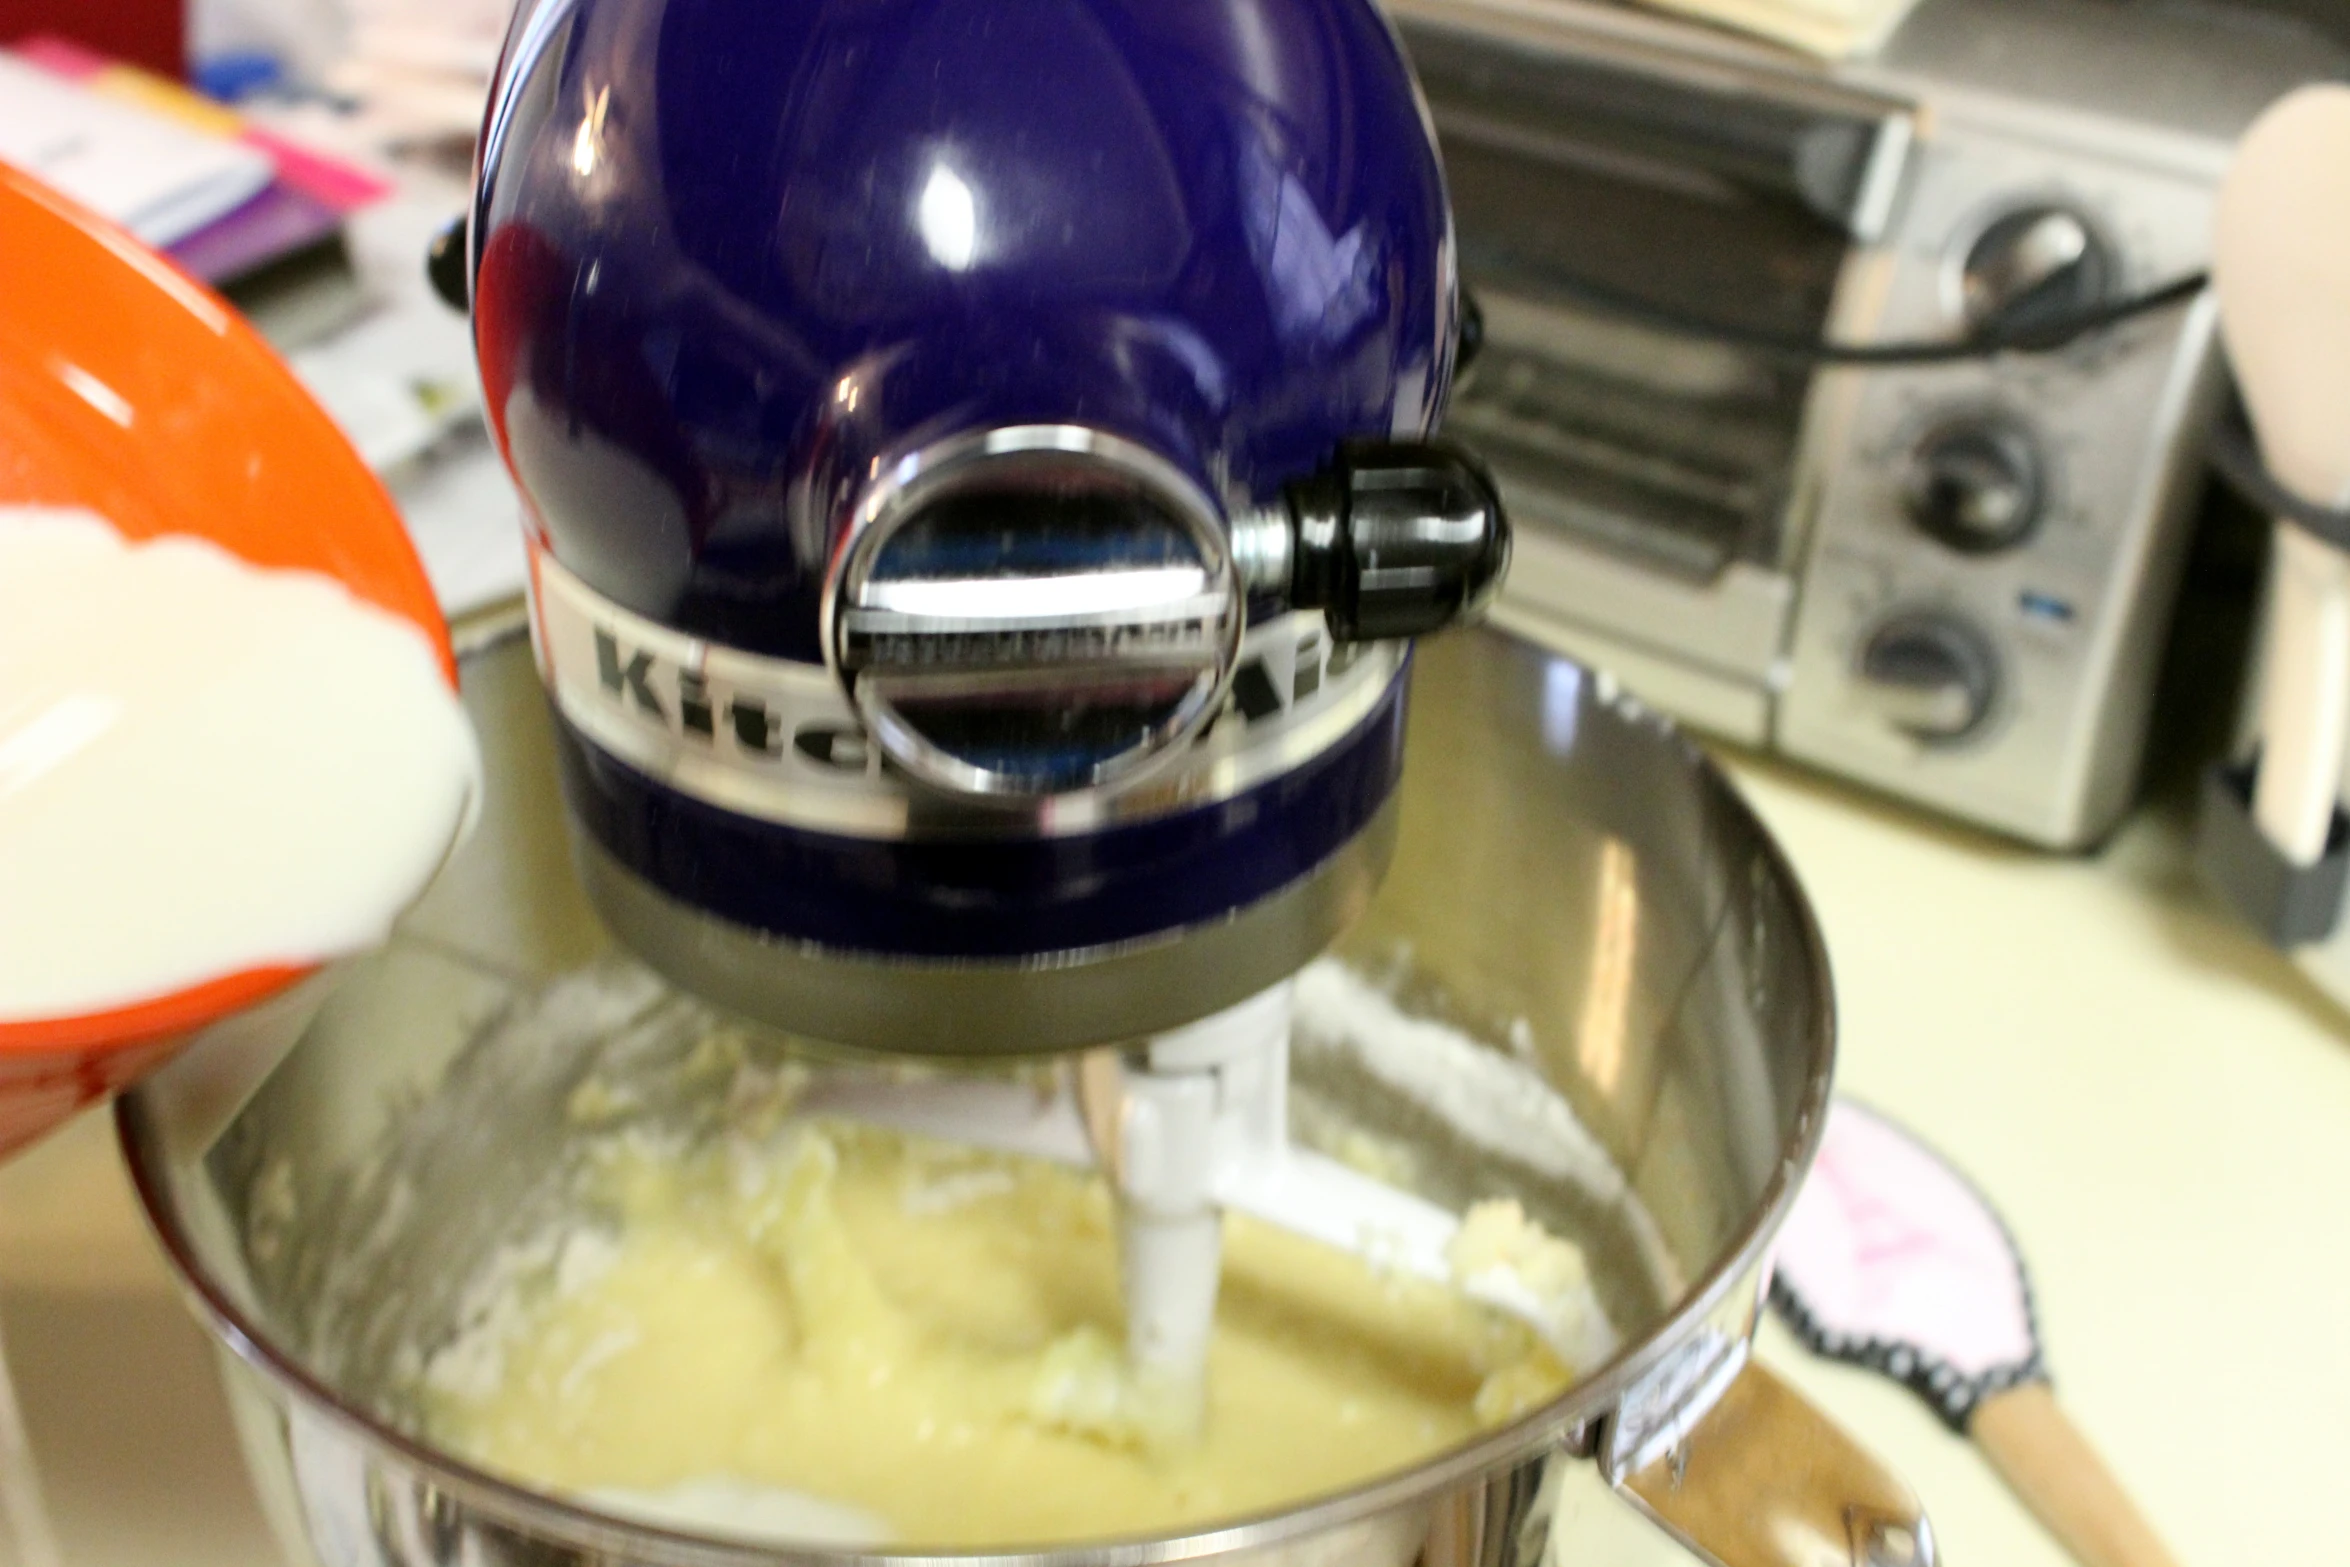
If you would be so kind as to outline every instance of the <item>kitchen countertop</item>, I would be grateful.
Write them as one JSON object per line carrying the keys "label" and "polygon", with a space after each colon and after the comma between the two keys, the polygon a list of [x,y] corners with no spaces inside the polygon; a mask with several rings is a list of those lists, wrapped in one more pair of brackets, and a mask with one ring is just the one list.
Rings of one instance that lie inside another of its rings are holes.
{"label": "kitchen countertop", "polygon": [[[2182,810],[2143,809],[2097,858],[2047,857],[1876,803],[1778,764],[1740,762],[1733,769],[1810,889],[1827,937],[1841,1011],[1840,1090],[1901,1118],[1959,1164],[2001,1209],[2032,1270],[2044,1344],[2060,1397],[2187,1567],[2337,1557],[2327,1504],[2350,1461],[2350,1023],[2284,958],[2228,924],[2194,887]],[[1892,1463],[1927,1501],[1950,1563],[2048,1567],[2067,1561],[1976,1457],[1911,1395],[1874,1374],[1813,1361],[1774,1323],[1764,1353]]]}
{"label": "kitchen countertop", "polygon": [[[2323,1500],[2350,1465],[2350,1027],[2290,965],[2211,913],[2192,888],[2177,814],[2145,810],[2097,858],[2047,858],[1873,802],[1777,765],[1735,758],[1732,768],[1790,852],[1818,907],[1836,969],[1843,1021],[1842,1089],[1910,1123],[1965,1168],[2000,1206],[2032,1265],[2045,1340],[2063,1400],[2188,1564],[2308,1560],[2333,1525]],[[182,1311],[134,1209],[103,1117],[87,1117],[0,1172],[0,1323],[64,1560],[71,1567],[259,1567],[276,1560],[240,1468],[204,1337]],[[1813,1361],[1774,1323],[1762,1353],[1887,1458],[1926,1499],[1950,1563],[2053,1567],[2068,1560],[1919,1401],[1873,1375]]]}

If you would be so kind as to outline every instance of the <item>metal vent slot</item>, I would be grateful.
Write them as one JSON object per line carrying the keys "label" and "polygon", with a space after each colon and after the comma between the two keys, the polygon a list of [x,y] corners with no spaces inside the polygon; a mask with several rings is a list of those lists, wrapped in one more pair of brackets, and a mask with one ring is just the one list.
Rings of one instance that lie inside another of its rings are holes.
{"label": "metal vent slot", "polygon": [[[1735,560],[1770,561],[1777,551],[1789,453],[1780,405],[1765,396],[1738,395],[1736,386],[1715,385],[1711,398],[1690,383],[1706,366],[1666,367],[1636,380],[1631,370],[1608,374],[1590,361],[1569,364],[1522,347],[1514,340],[1492,343],[1451,406],[1448,428],[1477,446],[1493,465],[1515,517],[1525,524],[1568,531],[1610,551],[1690,580],[1711,580]],[[1489,318],[1511,324],[1517,311],[1507,299],[1487,306]]]}

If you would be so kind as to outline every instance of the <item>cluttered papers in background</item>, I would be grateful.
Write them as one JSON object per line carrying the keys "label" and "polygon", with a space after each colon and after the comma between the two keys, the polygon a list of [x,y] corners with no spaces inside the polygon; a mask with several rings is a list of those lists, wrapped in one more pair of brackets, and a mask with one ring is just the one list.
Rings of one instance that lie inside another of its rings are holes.
{"label": "cluttered papers in background", "polygon": [[339,233],[349,216],[389,195],[389,181],[365,169],[280,139],[234,112],[163,79],[54,38],[35,38],[0,52],[0,156],[123,226],[206,282],[220,286]]}

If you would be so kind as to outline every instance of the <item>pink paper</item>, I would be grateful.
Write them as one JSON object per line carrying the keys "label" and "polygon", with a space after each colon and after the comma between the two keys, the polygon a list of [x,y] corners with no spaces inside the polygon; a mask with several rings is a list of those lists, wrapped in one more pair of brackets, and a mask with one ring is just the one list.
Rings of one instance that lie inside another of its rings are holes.
{"label": "pink paper", "polygon": [[53,35],[41,35],[13,42],[7,47],[27,62],[69,80],[82,79],[96,74],[110,63],[107,58],[69,40]]}
{"label": "pink paper", "polygon": [[318,153],[261,128],[247,124],[241,139],[270,153],[277,162],[281,182],[335,211],[348,213],[387,197],[394,188],[388,180],[346,161]]}

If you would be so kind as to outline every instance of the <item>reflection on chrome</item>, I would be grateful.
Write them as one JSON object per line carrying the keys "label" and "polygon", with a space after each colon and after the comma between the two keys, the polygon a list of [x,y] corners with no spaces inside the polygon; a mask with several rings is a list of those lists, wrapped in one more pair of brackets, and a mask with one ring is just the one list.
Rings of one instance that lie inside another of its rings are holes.
{"label": "reflection on chrome", "polygon": [[1544,747],[1550,754],[1564,756],[1572,753],[1576,737],[1578,718],[1582,703],[1583,670],[1576,664],[1560,659],[1549,662],[1542,673],[1541,724]]}
{"label": "reflection on chrome", "polygon": [[574,137],[571,153],[571,164],[574,172],[583,181],[595,175],[601,157],[603,134],[610,103],[610,89],[607,85],[598,90],[581,121]]}
{"label": "reflection on chrome", "polygon": [[1044,621],[1055,617],[1153,609],[1192,609],[1194,600],[1207,593],[1211,584],[1207,571],[1194,566],[1045,576],[985,577],[875,582],[866,589],[861,607],[904,614],[988,620]]}
{"label": "reflection on chrome", "polygon": [[[1625,1064],[1630,1001],[1633,995],[1642,912],[1635,854],[1623,840],[1611,837],[1602,843],[1597,866],[1592,943],[1586,989],[1577,1032],[1578,1068],[1602,1095],[1612,1096],[1620,1084]],[[1566,666],[1552,664],[1546,675]]]}
{"label": "reflection on chrome", "polygon": [[967,271],[977,259],[979,216],[975,196],[969,185],[944,161],[936,162],[917,199],[916,222],[922,238],[933,259],[948,270]]}

